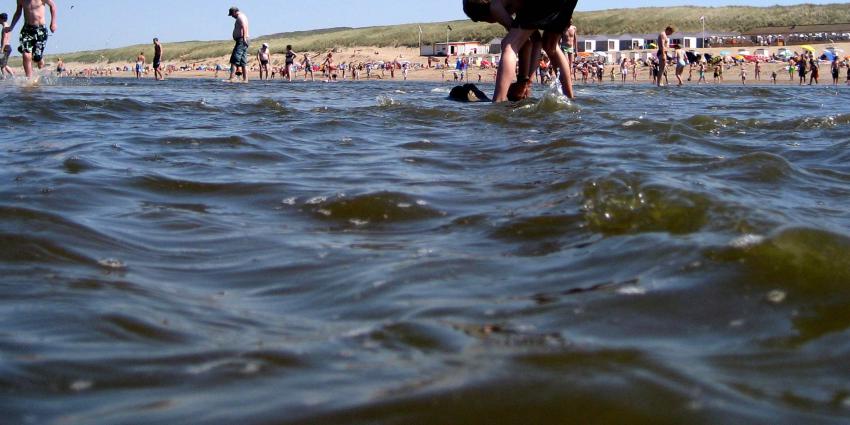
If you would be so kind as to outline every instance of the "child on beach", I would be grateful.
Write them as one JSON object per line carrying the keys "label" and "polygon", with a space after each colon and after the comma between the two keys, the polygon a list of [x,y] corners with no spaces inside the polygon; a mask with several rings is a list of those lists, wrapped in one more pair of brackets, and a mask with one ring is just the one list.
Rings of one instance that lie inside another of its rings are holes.
{"label": "child on beach", "polygon": [[[570,98],[574,98],[570,68],[568,61],[559,45],[563,34],[569,25],[577,0],[545,0],[532,4],[515,0],[464,0],[464,11],[474,21],[481,21],[501,24],[510,30],[502,43],[503,51],[501,63],[497,72],[497,81],[493,102],[507,102],[521,49],[539,30],[543,30],[542,46],[554,66],[561,70],[560,76],[564,95]],[[516,14],[515,18],[510,17],[512,13]],[[532,65],[538,61],[532,60]]]}
{"label": "child on beach", "polygon": [[17,0],[17,8],[10,26],[5,31],[12,32],[23,13],[25,23],[20,34],[20,45],[18,49],[22,55],[25,74],[28,79],[32,79],[32,62],[36,63],[39,69],[43,69],[44,63],[43,56],[48,36],[45,26],[45,6],[49,9],[51,17],[50,32],[55,33],[57,29],[56,14],[57,9],[53,0]]}
{"label": "child on beach", "polygon": [[304,68],[305,72],[305,76],[304,77],[306,82],[308,72],[312,81],[316,81],[315,80],[313,72],[313,66],[311,61],[307,54],[305,53],[302,61],[301,64]]}
{"label": "child on beach", "polygon": [[14,77],[14,74],[8,64],[8,60],[12,50],[10,43],[10,32],[6,29],[10,27],[7,22],[8,16],[5,12],[0,15],[0,26],[2,26],[0,37],[0,56],[0,79],[4,79],[7,77]]}
{"label": "child on beach", "polygon": [[141,79],[145,64],[146,64],[146,59],[143,53],[144,52],[140,52],[136,59],[135,70],[135,74],[137,79]]}

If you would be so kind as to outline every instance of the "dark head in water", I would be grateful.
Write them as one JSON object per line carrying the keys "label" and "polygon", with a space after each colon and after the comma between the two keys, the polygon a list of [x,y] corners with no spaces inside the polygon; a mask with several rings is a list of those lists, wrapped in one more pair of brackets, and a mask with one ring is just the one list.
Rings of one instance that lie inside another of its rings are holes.
{"label": "dark head in water", "polygon": [[489,102],[491,101],[488,96],[479,89],[473,84],[466,84],[461,86],[457,86],[452,89],[449,95],[450,100],[462,102]]}

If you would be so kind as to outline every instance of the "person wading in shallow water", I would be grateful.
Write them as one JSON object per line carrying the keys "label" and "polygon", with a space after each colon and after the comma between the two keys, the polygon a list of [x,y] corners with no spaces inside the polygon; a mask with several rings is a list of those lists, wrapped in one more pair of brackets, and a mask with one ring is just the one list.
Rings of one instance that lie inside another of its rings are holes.
{"label": "person wading in shallow water", "polygon": [[667,52],[669,49],[669,36],[676,32],[672,26],[667,26],[665,31],[659,34],[658,39],[658,50],[657,55],[659,67],[658,67],[659,71],[656,76],[656,81],[658,88],[666,84],[662,84],[662,76],[666,81],[667,56]]}
{"label": "person wading in shallow water", "polygon": [[22,55],[25,74],[28,79],[32,79],[32,62],[36,62],[38,68],[42,69],[44,65],[43,56],[48,36],[45,26],[45,6],[49,8],[51,16],[50,32],[55,33],[57,29],[56,8],[54,0],[17,0],[17,8],[10,26],[6,31],[12,32],[23,13],[25,22],[20,34],[20,46],[18,50]]}
{"label": "person wading in shallow water", "polygon": [[154,49],[153,68],[155,76],[155,80],[159,81],[164,80],[164,77],[161,70],[161,65],[163,50],[162,46],[158,38],[154,38],[153,41],[154,45]]}
{"label": "person wading in shallow water", "polygon": [[248,82],[247,63],[247,58],[249,47],[249,25],[247,16],[236,7],[231,7],[228,12],[228,16],[232,17],[236,20],[232,36],[235,43],[230,60],[231,70],[229,81],[234,81],[234,75],[241,75],[244,82]]}

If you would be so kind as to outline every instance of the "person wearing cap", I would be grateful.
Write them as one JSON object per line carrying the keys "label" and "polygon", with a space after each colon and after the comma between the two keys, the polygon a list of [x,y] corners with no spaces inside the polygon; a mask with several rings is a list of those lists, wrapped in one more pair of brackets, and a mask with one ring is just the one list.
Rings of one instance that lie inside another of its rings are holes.
{"label": "person wearing cap", "polygon": [[236,20],[233,32],[233,37],[235,44],[230,60],[231,70],[229,81],[233,81],[235,75],[241,74],[243,81],[248,82],[247,63],[247,55],[249,47],[249,25],[247,16],[236,7],[231,7],[228,12],[228,16],[232,17]]}
{"label": "person wearing cap", "polygon": [[260,65],[259,67],[260,79],[263,80],[265,75],[265,79],[269,79],[269,64],[271,59],[271,55],[268,43],[263,43],[257,54],[257,59]]}

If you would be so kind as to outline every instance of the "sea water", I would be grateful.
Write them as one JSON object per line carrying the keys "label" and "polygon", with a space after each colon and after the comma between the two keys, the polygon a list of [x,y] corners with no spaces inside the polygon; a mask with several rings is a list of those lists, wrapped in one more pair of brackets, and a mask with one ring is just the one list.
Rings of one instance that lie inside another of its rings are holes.
{"label": "sea water", "polygon": [[150,81],[64,79],[32,88],[0,85],[0,399],[1,422],[45,424],[160,424],[167,423],[276,424],[509,424],[758,424],[848,423],[850,410],[850,92],[847,88],[698,86],[659,89],[646,85],[580,86],[574,103],[538,90],[536,98],[516,105],[462,104],[446,101],[449,84],[404,82],[227,84],[197,80]]}

